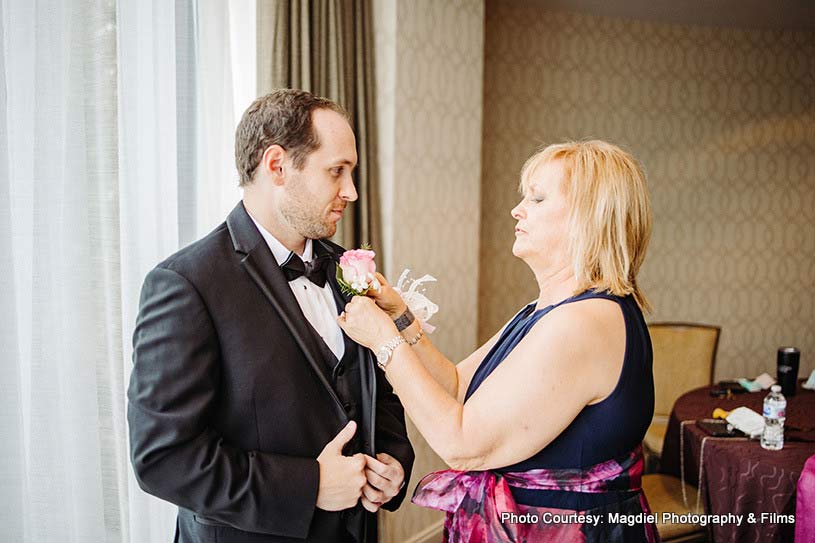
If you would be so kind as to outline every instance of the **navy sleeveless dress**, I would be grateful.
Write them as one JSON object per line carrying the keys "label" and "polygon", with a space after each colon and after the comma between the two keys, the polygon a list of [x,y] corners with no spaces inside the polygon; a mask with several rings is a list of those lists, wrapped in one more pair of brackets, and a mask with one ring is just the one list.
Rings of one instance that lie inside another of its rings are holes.
{"label": "navy sleeveless dress", "polygon": [[[504,329],[499,339],[483,360],[473,377],[465,396],[465,402],[542,317],[559,306],[592,298],[600,298],[613,301],[618,304],[624,317],[626,336],[625,355],[619,379],[611,394],[599,403],[586,406],[563,432],[545,448],[526,460],[495,470],[500,473],[519,472],[540,469],[581,469],[596,465],[613,458],[623,457],[639,447],[653,416],[654,400],[651,341],[641,310],[632,296],[621,297],[602,292],[589,290],[537,311],[534,302],[522,309]],[[586,511],[633,498],[633,491],[615,491],[600,493],[588,493],[554,490],[535,490],[509,487],[517,503],[531,506]],[[540,413],[541,419],[547,417],[547,413]]]}

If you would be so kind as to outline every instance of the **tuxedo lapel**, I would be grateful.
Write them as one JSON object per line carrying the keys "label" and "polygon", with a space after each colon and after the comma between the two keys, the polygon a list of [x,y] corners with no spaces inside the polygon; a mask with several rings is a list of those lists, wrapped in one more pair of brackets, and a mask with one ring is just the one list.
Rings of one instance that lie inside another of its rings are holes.
{"label": "tuxedo lapel", "polygon": [[347,422],[348,418],[342,404],[326,377],[321,353],[308,323],[271,251],[243,206],[241,201],[227,218],[227,224],[236,252],[243,255],[241,265],[255,283],[263,295],[277,312],[314,371],[322,385],[333,401],[334,407],[343,423]]}
{"label": "tuxedo lapel", "polygon": [[[375,446],[376,384],[376,370],[371,351],[355,342],[350,342],[354,347],[357,360],[360,368],[362,410],[362,424],[369,437],[368,441],[370,450],[364,452],[375,457]],[[315,250],[331,254],[332,260],[327,271],[327,278],[336,301],[339,313],[343,311],[345,306],[350,300],[352,296],[343,294],[336,278],[336,271],[340,256],[332,246],[322,240],[314,240]]]}

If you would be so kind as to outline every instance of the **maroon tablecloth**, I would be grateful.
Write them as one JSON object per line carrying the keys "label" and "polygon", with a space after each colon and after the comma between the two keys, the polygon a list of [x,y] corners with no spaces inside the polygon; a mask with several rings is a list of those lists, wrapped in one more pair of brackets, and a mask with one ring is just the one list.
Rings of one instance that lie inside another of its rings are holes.
{"label": "maroon tablecloth", "polygon": [[[780,542],[792,542],[795,524],[784,523],[780,517],[761,517],[761,513],[791,515],[795,514],[795,494],[796,484],[807,458],[815,453],[815,392],[798,387],[798,394],[788,399],[784,449],[780,451],[769,451],[762,449],[759,442],[745,439],[711,437],[693,422],[684,423],[684,467],[685,481],[698,484],[699,462],[704,438],[704,460],[701,489],[701,503],[707,513],[718,514],[733,513],[743,515],[746,520],[749,513],[757,514],[755,523],[712,525],[712,533],[715,543]],[[746,393],[726,398],[710,397],[710,386],[688,392],[679,398],[673,408],[666,433],[661,464],[662,473],[681,476],[680,433],[683,421],[694,421],[711,417],[714,409],[718,407],[728,411],[740,406],[745,406],[761,413],[766,392]],[[688,499],[691,510],[695,506],[697,495],[688,491]]]}

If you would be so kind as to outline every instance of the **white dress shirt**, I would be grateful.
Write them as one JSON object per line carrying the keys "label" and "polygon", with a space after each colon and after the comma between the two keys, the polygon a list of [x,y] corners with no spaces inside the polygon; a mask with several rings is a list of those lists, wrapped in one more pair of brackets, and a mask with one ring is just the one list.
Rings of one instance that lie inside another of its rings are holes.
{"label": "white dress shirt", "polygon": [[[288,283],[306,319],[317,332],[338,360],[343,358],[345,346],[342,331],[336,321],[338,313],[335,300],[328,280],[322,288],[312,282],[303,275]],[[285,246],[252,217],[253,221],[268,245],[278,265],[284,264],[291,252]],[[307,238],[302,258],[304,262],[312,260],[313,251],[312,240]],[[296,259],[300,257],[295,254]]]}

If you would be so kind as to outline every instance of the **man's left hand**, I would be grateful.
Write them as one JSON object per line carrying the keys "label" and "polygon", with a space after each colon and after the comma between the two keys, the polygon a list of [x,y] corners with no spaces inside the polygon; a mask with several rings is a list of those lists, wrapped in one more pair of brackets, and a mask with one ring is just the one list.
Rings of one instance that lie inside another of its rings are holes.
{"label": "man's left hand", "polygon": [[365,509],[371,512],[376,512],[384,504],[398,494],[404,481],[404,471],[399,461],[385,453],[378,453],[376,459],[366,455],[366,463],[365,474],[367,478],[367,483],[363,489],[361,500]]}

